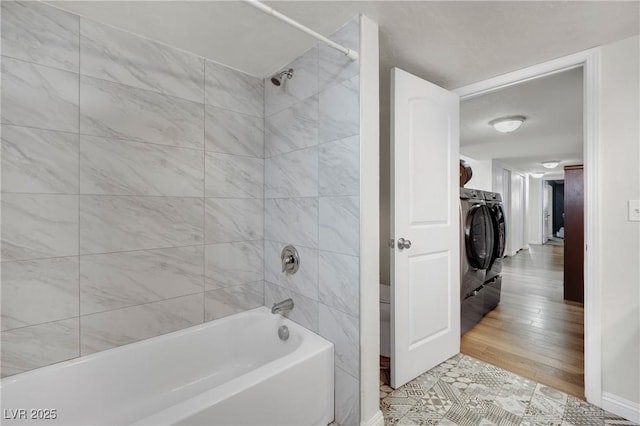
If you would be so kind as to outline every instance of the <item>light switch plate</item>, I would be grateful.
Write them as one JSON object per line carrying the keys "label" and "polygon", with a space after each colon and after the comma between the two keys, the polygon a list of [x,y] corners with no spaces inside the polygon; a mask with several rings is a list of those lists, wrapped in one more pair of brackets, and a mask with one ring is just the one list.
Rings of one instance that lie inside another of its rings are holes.
{"label": "light switch plate", "polygon": [[640,200],[629,200],[628,203],[628,220],[631,221],[640,221]]}

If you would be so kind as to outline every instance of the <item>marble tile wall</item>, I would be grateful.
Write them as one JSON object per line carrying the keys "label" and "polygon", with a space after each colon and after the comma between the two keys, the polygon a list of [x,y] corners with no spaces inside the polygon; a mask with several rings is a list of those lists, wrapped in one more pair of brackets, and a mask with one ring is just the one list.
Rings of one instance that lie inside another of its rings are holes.
{"label": "marble tile wall", "polygon": [[[360,364],[359,305],[359,125],[359,65],[324,45],[318,45],[285,67],[294,69],[294,76],[277,88],[265,79],[265,237],[264,246],[265,302],[267,306],[291,296],[296,306],[288,317],[333,342],[335,346],[335,421],[342,426],[359,424]],[[298,249],[301,259],[300,270],[294,275],[283,275],[280,269],[280,252],[286,244],[293,244]],[[357,18],[337,31],[331,38],[348,47],[359,51],[359,24]]]}
{"label": "marble tile wall", "polygon": [[187,327],[264,304],[264,81],[208,61],[59,10],[38,2],[2,2],[2,224],[1,373],[3,377]]}
{"label": "marble tile wall", "polygon": [[[289,317],[335,343],[336,423],[343,426],[359,422],[359,65],[326,46],[318,44],[291,64],[295,76],[279,87],[217,64],[35,2],[2,2],[2,285],[1,374],[6,376],[162,334],[291,297],[297,305]],[[279,254],[285,244],[295,244],[303,261],[296,276],[282,275]],[[359,47],[359,23],[355,19],[336,32],[331,38],[357,51]]]}

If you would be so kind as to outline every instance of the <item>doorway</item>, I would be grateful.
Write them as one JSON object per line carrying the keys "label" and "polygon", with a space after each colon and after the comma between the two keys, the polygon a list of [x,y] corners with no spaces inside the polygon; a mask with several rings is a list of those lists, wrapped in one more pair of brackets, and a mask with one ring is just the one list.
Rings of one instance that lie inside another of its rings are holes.
{"label": "doorway", "polygon": [[[462,336],[461,352],[515,372],[527,378],[584,399],[583,308],[581,304],[566,302],[563,238],[558,237],[563,221],[564,167],[569,164],[583,164],[583,84],[582,67],[572,69],[517,84],[461,102],[461,153],[480,161],[492,161],[498,166],[494,173],[502,179],[502,185],[482,189],[498,192],[510,207],[507,213],[507,249],[502,271],[502,292],[500,304]],[[486,124],[497,118],[500,114],[525,116],[521,129],[501,135]],[[474,188],[474,179],[464,186]]]}
{"label": "doorway", "polygon": [[[598,149],[598,135],[594,124],[598,122],[597,105],[598,71],[597,67],[598,51],[594,49],[537,65],[532,67],[457,89],[455,92],[459,94],[462,100],[469,99],[526,81],[580,67],[584,70],[584,136],[585,190],[586,197],[585,212],[585,236],[591,250],[585,253],[585,337],[584,341],[585,371],[585,395],[587,400],[597,404],[601,404],[602,393],[600,344],[601,340],[599,307],[597,303],[601,290],[600,284],[596,279],[600,268],[597,262],[599,237],[597,226],[596,179],[598,166],[595,155]],[[489,164],[485,169],[491,170],[493,165]]]}
{"label": "doorway", "polygon": [[[585,201],[585,247],[589,244],[589,251],[584,251],[585,273],[584,334],[584,356],[585,396],[588,401],[600,404],[602,396],[600,314],[598,302],[601,290],[601,283],[597,280],[599,269],[597,247],[598,249],[599,235],[597,227],[596,179],[598,168],[595,154],[599,144],[595,127],[597,120],[597,71],[598,50],[592,50],[562,58],[461,88],[456,91],[463,101],[508,87],[516,84],[570,70],[582,66],[584,79],[583,94],[584,109],[583,118],[584,127]],[[539,223],[542,228],[542,216]]]}
{"label": "doorway", "polygon": [[543,235],[542,244],[563,245],[564,243],[565,232],[564,221],[564,179],[557,179],[555,180],[545,180],[543,191]]}

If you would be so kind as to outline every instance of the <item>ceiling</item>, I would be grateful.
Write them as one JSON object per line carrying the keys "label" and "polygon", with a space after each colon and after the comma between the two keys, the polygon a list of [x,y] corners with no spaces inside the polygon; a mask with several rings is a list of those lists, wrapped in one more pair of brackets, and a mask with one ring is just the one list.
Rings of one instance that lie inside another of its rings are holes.
{"label": "ceiling", "polygon": [[[561,160],[563,164],[553,171],[562,170],[562,165],[581,164],[583,157],[583,69],[581,67],[515,85],[507,88],[463,101],[460,107],[460,132],[461,154],[479,160],[496,159],[522,172],[550,171],[541,166],[541,162],[547,160]],[[522,126],[515,132],[503,134],[496,131],[488,122],[494,119],[514,115],[524,115],[526,119]]]}
{"label": "ceiling", "polygon": [[[381,74],[386,77],[390,67],[397,66],[446,88],[454,88],[571,53],[632,36],[639,33],[640,4],[636,1],[627,2],[605,1],[529,1],[493,2],[469,1],[269,1],[268,5],[319,32],[328,35],[358,13],[365,13],[380,25],[380,54]],[[225,64],[255,76],[264,77],[274,72],[316,43],[313,39],[239,1],[48,1],[57,6]]]}

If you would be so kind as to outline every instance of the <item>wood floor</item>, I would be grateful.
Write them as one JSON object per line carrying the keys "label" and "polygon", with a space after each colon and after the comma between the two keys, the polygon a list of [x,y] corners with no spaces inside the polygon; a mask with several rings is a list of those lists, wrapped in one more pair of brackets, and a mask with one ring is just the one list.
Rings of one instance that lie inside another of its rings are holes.
{"label": "wood floor", "polygon": [[584,333],[583,329],[584,313],[582,304],[563,301],[563,263],[564,247],[556,245],[532,245],[530,250],[520,252],[513,257],[504,259],[502,292],[501,301],[498,307],[485,316],[482,321],[461,338],[461,352],[580,398],[584,399]]}

